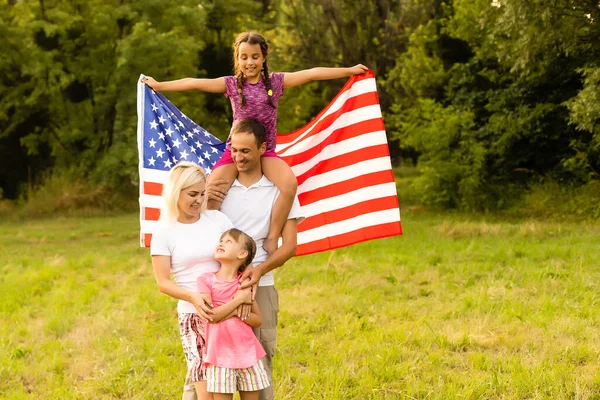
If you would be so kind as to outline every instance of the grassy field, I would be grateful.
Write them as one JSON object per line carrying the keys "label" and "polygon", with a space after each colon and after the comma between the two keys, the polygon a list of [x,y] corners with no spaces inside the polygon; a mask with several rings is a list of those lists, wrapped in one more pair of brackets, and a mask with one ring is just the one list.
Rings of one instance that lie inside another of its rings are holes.
{"label": "grassy field", "polygon": [[[600,399],[600,224],[539,220],[502,221],[497,217],[436,214],[406,210],[403,214],[404,235],[292,260],[276,276],[281,308],[275,385],[278,399]],[[64,218],[0,223],[0,399],[179,399],[186,368],[176,326],[175,301],[157,291],[147,250],[138,248],[137,214],[99,218]]]}

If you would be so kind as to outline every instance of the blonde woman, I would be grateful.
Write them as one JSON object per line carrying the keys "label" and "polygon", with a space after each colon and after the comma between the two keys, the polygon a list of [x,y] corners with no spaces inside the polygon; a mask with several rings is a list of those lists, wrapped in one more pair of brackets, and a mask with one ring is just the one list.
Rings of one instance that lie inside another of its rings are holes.
{"label": "blonde woman", "polygon": [[164,206],[159,224],[152,237],[151,248],[152,263],[156,280],[160,291],[179,300],[177,308],[181,338],[188,367],[188,376],[193,383],[199,399],[213,399],[206,391],[206,384],[202,368],[202,358],[205,342],[205,321],[211,321],[213,313],[210,296],[206,293],[200,294],[197,289],[197,278],[203,274],[217,271],[220,265],[214,258],[214,251],[218,244],[222,234],[233,227],[231,221],[220,211],[203,209],[206,179],[203,169],[192,162],[181,162],[170,171],[168,179],[163,188]]}

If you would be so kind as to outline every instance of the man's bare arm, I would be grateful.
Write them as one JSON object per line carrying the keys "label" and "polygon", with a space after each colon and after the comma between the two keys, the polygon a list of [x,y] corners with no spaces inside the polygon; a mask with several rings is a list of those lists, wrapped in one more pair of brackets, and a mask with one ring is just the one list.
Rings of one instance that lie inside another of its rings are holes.
{"label": "man's bare arm", "polygon": [[[296,254],[297,240],[297,223],[296,219],[288,219],[285,224],[282,231],[282,246],[280,247],[273,253],[264,262],[253,268],[247,268],[241,280],[242,283],[241,288],[245,288],[256,284],[263,275],[281,266]],[[250,279],[245,278],[250,277]]]}

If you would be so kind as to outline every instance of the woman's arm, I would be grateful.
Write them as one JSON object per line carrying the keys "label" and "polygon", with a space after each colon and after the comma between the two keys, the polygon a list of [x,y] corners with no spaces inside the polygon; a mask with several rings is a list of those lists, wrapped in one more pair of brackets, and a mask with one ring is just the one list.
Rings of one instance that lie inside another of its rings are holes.
{"label": "woman's arm", "polygon": [[177,80],[160,82],[151,77],[142,78],[142,82],[146,84],[156,91],[172,91],[174,92],[192,90],[199,90],[204,92],[219,93],[226,93],[226,87],[224,77],[212,79],[185,78]]}
{"label": "woman's arm", "polygon": [[211,321],[213,318],[212,301],[210,295],[207,293],[200,294],[189,291],[179,286],[171,280],[171,256],[153,255],[152,261],[155,278],[160,292],[168,295],[174,298],[187,301],[193,304],[200,317],[205,320]]}
{"label": "woman's arm", "polygon": [[283,88],[289,88],[294,87],[311,81],[320,80],[326,80],[347,77],[362,73],[367,72],[368,68],[361,64],[355,65],[357,66],[346,68],[334,68],[318,67],[291,73],[284,73]]}

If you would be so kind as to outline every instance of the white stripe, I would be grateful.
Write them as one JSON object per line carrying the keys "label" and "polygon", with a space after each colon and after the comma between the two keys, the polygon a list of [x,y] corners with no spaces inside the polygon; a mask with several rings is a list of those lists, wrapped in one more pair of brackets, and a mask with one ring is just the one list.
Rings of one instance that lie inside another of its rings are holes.
{"label": "white stripe", "polygon": [[[144,178],[143,157],[143,135],[144,117],[143,119],[144,111],[144,101],[143,90],[145,84],[141,82],[141,78],[145,76],[141,74],[138,79],[137,92],[137,104],[138,122],[137,131],[138,151],[139,161],[138,166],[140,181],[139,187],[140,195],[140,226],[142,225],[144,218],[144,208],[141,200],[143,193],[143,187],[142,183]],[[140,246],[144,248],[143,239],[143,232],[140,231]]]}
{"label": "white stripe", "polygon": [[167,180],[170,171],[165,171],[147,168],[144,168],[143,171],[144,177],[143,181],[164,184]]}
{"label": "white stripe", "polygon": [[344,194],[332,197],[326,198],[310,204],[302,205],[302,211],[306,218],[323,213],[354,205],[361,202],[391,196],[397,196],[395,182],[387,183],[364,187],[358,189]]}
{"label": "white stripe", "polygon": [[338,117],[332,124],[315,135],[301,142],[297,140],[293,141],[293,146],[286,146],[288,151],[281,152],[286,149],[281,149],[278,145],[276,148],[277,153],[284,157],[299,154],[318,145],[328,138],[335,130],[368,120],[379,118],[382,118],[381,110],[379,104],[375,104],[346,112]]}
{"label": "white stripe", "polygon": [[329,185],[367,174],[387,170],[391,170],[391,162],[389,157],[385,156],[352,164],[352,165],[340,168],[317,175],[312,176],[300,185],[298,187],[298,193],[302,193],[320,188]]}
{"label": "white stripe", "polygon": [[162,197],[163,196],[158,196],[146,194],[142,194],[140,201],[140,205],[144,207],[153,208],[157,208],[162,209],[162,208],[164,204]]}
{"label": "white stripe", "polygon": [[291,167],[292,170],[296,176],[300,176],[320,162],[364,148],[383,144],[387,144],[387,139],[384,131],[382,130],[363,134],[359,136],[332,143],[327,146],[309,160]]}
{"label": "white stripe", "polygon": [[298,244],[304,244],[330,237],[339,235],[372,226],[393,222],[400,222],[400,217],[399,210],[395,207],[394,209],[384,210],[361,215],[347,220],[325,225],[302,232],[298,232]]}
{"label": "white stripe", "polygon": [[376,85],[375,78],[369,78],[356,82],[345,92],[341,95],[336,100],[321,117],[309,126],[304,133],[299,136],[292,142],[285,144],[277,145],[276,152],[280,153],[289,147],[300,141],[311,132],[316,124],[317,124],[325,118],[341,109],[344,104],[348,99],[367,93],[376,92]]}
{"label": "white stripe", "polygon": [[142,234],[147,233],[152,233],[156,228],[159,222],[157,221],[150,221],[144,220],[146,221],[142,221],[141,226],[141,230]]}

